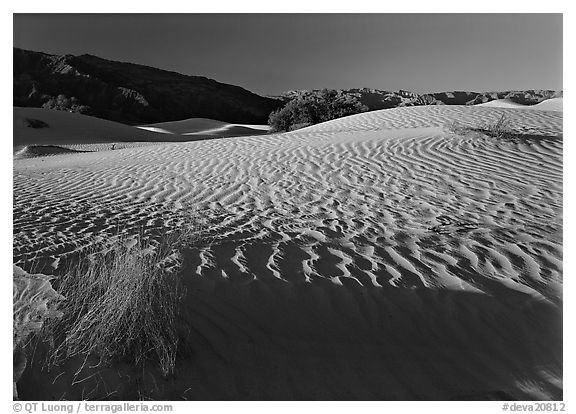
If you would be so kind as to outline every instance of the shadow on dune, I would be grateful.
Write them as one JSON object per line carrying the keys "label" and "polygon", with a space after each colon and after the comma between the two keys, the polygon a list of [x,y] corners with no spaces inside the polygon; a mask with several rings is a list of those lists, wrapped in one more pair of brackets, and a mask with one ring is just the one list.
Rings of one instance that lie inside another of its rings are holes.
{"label": "shadow on dune", "polygon": [[405,400],[562,399],[562,312],[557,306],[521,294],[511,295],[428,289],[368,288],[357,285],[339,286],[327,281],[297,284],[268,278],[247,283],[233,283],[230,279],[197,277],[190,265],[183,273],[187,287],[182,331],[185,342],[175,374],[165,379],[153,365],[145,369],[120,364],[107,368],[90,368],[90,359],[81,370],[82,360],[72,360],[48,372],[40,372],[41,349],[19,383],[20,397],[25,400],[79,399],[250,400]]}
{"label": "shadow on dune", "polygon": [[[232,126],[232,127],[219,131],[213,133],[208,133],[207,136],[222,137],[222,138],[227,137],[256,136],[257,135],[265,135],[269,133],[269,131],[242,126]],[[197,134],[203,134],[201,131]]]}
{"label": "shadow on dune", "polygon": [[53,155],[76,153],[82,153],[87,151],[75,150],[53,145],[30,145],[28,146],[14,147],[14,158],[18,159],[23,158],[29,158],[46,156]]}

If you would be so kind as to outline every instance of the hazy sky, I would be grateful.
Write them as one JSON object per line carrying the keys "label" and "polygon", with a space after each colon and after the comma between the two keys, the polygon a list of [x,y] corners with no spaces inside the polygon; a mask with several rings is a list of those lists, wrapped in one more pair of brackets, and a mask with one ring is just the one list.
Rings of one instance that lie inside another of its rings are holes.
{"label": "hazy sky", "polygon": [[87,14],[83,15],[65,14],[24,15],[17,13],[14,17],[14,46],[48,53],[77,55],[87,53],[108,59],[142,64],[192,75],[201,75],[223,82],[238,85],[260,94],[273,94],[292,89],[368,87],[389,90],[405,89],[420,92],[453,90],[562,89],[562,14],[244,14],[129,14],[121,15]]}

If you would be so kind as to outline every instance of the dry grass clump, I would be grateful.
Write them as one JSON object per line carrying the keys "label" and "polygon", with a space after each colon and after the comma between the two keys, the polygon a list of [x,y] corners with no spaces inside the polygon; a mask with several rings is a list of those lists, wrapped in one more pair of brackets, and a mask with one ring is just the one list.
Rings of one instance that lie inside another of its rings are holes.
{"label": "dry grass clump", "polygon": [[137,365],[152,359],[158,362],[163,373],[170,374],[174,369],[178,344],[177,317],[184,290],[176,271],[180,262],[178,247],[186,237],[180,234],[167,236],[159,243],[153,244],[140,236],[121,236],[106,244],[91,248],[75,267],[71,267],[61,279],[57,291],[67,299],[61,308],[64,316],[50,327],[55,344],[50,356],[50,362],[55,364],[78,355],[97,355],[102,364],[118,361],[126,361]]}
{"label": "dry grass clump", "polygon": [[476,129],[477,131],[494,138],[510,138],[516,136],[513,132],[511,127],[511,123],[504,113],[500,117],[496,122],[492,124],[488,124]]}
{"label": "dry grass clump", "polygon": [[449,131],[457,135],[468,135],[472,133],[479,133],[493,138],[502,139],[509,139],[514,138],[518,135],[512,129],[510,118],[509,120],[504,112],[495,123],[485,123],[482,125],[475,127],[462,125],[455,121],[447,127]]}

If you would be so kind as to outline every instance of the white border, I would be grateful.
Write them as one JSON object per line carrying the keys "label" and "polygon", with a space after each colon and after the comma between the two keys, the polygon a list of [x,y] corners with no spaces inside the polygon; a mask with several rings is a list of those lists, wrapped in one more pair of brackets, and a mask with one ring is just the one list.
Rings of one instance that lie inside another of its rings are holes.
{"label": "white border", "polygon": [[[567,2],[550,1],[540,2],[484,0],[479,2],[447,1],[405,1],[400,3],[355,1],[351,2],[293,0],[289,2],[255,1],[223,1],[195,2],[163,1],[160,7],[155,3],[101,0],[88,4],[74,0],[61,0],[52,2],[33,0],[29,1],[12,1],[8,4],[3,4],[2,17],[2,53],[11,57],[2,64],[4,86],[2,113],[3,124],[8,131],[2,139],[1,194],[6,194],[1,206],[4,223],[11,223],[3,228],[0,251],[2,267],[5,271],[2,287],[2,303],[8,308],[10,287],[9,278],[12,244],[12,203],[8,201],[8,194],[12,195],[12,170],[11,129],[7,127],[12,124],[12,94],[8,87],[12,69],[12,13],[205,13],[209,12],[244,13],[330,13],[334,12],[401,13],[480,13],[564,13],[564,77],[565,111],[564,135],[565,139],[564,174],[564,233],[565,269],[564,296],[565,300],[564,319],[564,399],[569,413],[573,408],[572,392],[574,388],[573,363],[572,353],[575,348],[573,325],[574,306],[571,299],[574,283],[573,262],[575,221],[570,214],[575,208],[571,179],[575,177],[573,168],[574,144],[571,97],[573,89],[570,69],[574,69],[569,39],[575,39],[573,14]],[[185,413],[195,410],[202,412],[214,411],[262,413],[275,412],[289,414],[301,411],[328,409],[332,413],[383,410],[394,412],[434,412],[466,414],[502,412],[500,402],[277,402],[176,402],[174,412]],[[3,355],[6,361],[0,390],[7,412],[12,412],[8,341],[7,333],[3,340]],[[3,332],[8,332],[10,328],[8,309],[4,309],[1,316]]]}

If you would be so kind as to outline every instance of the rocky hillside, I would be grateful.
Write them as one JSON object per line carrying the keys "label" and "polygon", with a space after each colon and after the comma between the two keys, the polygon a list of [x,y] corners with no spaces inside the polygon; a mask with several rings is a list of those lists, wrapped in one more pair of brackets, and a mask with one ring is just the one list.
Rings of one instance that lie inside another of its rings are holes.
{"label": "rocky hillside", "polygon": [[[544,90],[509,91],[491,92],[478,92],[462,91],[442,92],[427,94],[419,94],[408,91],[401,90],[397,91],[385,91],[376,89],[360,88],[352,89],[339,89],[342,93],[356,97],[359,102],[364,105],[370,110],[375,110],[391,108],[402,106],[435,105],[473,105],[487,102],[498,99],[509,99],[515,102],[526,105],[533,105],[547,99],[562,96],[562,91]],[[300,90],[302,91],[288,91],[274,98],[281,99],[286,102],[291,100],[298,96],[312,91]]]}
{"label": "rocky hillside", "polygon": [[237,86],[221,83],[201,76],[190,76],[136,64],[112,61],[89,55],[53,55],[14,48],[13,80],[14,84],[13,106],[50,108],[80,113],[129,124],[146,124],[193,118],[207,118],[234,123],[265,124],[271,111],[282,105],[282,101],[257,95]]}

